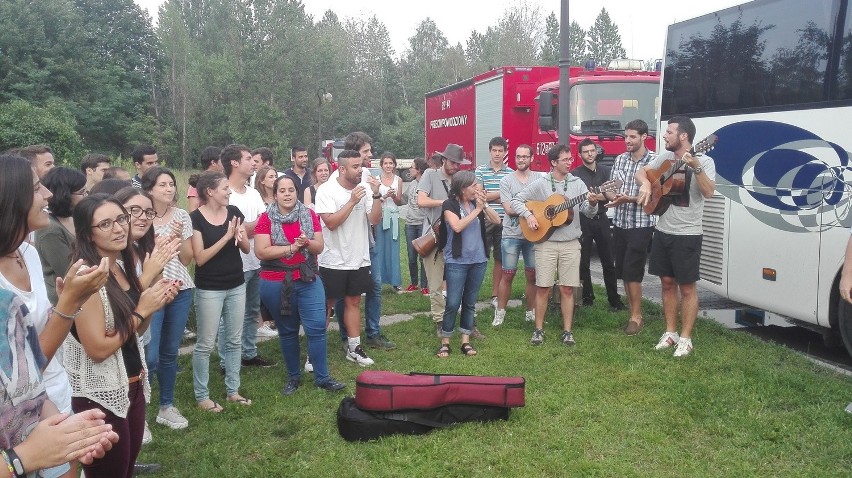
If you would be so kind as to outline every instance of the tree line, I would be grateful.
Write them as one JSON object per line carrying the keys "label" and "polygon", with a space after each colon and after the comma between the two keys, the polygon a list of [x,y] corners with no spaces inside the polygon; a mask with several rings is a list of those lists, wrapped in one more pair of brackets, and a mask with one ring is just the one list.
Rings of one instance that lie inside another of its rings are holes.
{"label": "tree line", "polygon": [[[167,0],[159,9],[157,22],[131,0],[6,0],[0,3],[0,150],[36,143],[50,144],[59,160],[75,165],[90,150],[125,158],[137,143],[155,144],[161,157],[172,167],[190,168],[206,146],[236,142],[273,148],[278,158],[286,158],[291,144],[303,145],[315,156],[319,141],[362,129],[372,136],[379,151],[393,151],[400,158],[424,154],[424,96],[427,92],[503,65],[557,65],[559,53],[559,23],[556,14],[522,2],[503,11],[496,25],[471,33],[466,42],[452,45],[430,17],[420,21],[402,52],[394,52],[387,27],[377,17],[341,18],[329,9],[320,19],[306,13],[302,0]],[[572,65],[582,65],[589,57],[602,64],[624,56],[620,35],[604,8],[588,31],[571,22]]]}

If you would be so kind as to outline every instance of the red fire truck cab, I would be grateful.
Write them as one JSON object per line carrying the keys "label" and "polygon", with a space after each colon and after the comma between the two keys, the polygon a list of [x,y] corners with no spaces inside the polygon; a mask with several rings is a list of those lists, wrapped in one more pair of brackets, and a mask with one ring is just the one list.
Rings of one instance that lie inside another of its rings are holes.
{"label": "red fire truck cab", "polygon": [[[510,145],[506,162],[514,169],[515,148],[523,143],[532,146],[534,157],[531,169],[539,171],[548,171],[547,151],[560,140],[557,136],[557,107],[559,99],[559,67],[524,67],[504,66],[425,94],[425,143],[427,156],[444,149],[449,142],[462,145],[473,167],[489,163],[488,141],[495,136],[505,137]],[[644,119],[651,129],[655,127],[659,100],[659,72],[627,71],[602,68],[587,69],[572,66],[570,73],[571,136],[568,141],[576,164],[580,162],[577,146],[584,138],[591,138],[602,148],[603,162],[609,162],[624,151],[623,129],[627,122],[639,118]],[[655,149],[656,131],[652,131],[646,143],[651,150]]]}

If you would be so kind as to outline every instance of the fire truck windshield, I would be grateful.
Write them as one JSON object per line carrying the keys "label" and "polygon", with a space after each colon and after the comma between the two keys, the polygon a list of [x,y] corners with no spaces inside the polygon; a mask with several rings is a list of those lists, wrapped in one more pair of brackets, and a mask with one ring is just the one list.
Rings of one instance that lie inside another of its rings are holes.
{"label": "fire truck windshield", "polygon": [[628,122],[637,119],[642,119],[649,125],[649,131],[652,135],[657,131],[653,128],[658,124],[655,113],[658,109],[659,100],[658,96],[659,88],[658,83],[630,82],[588,82],[574,85],[571,89],[570,103],[572,107],[571,116],[571,133],[576,134],[595,134],[622,135],[624,127]]}

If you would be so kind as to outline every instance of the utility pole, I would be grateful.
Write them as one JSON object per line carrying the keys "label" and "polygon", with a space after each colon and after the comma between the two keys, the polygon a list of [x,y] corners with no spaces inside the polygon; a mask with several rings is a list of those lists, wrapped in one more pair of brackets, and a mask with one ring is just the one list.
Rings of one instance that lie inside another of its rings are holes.
{"label": "utility pole", "polygon": [[559,83],[558,114],[558,127],[557,131],[559,143],[568,145],[570,142],[570,110],[569,106],[570,90],[569,70],[570,66],[569,51],[569,27],[568,0],[561,0],[560,31],[560,43],[559,66],[560,70]]}

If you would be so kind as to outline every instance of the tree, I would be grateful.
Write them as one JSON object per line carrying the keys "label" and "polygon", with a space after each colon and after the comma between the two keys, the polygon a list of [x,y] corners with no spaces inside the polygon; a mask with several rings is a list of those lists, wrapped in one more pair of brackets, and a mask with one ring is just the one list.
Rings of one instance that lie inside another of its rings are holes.
{"label": "tree", "polygon": [[76,121],[72,113],[65,107],[64,103],[58,100],[52,100],[44,107],[36,106],[24,100],[14,100],[8,103],[0,105],[0,151],[35,144],[46,144],[52,147],[57,161],[75,166],[79,164],[85,150],[82,140],[76,130]]}
{"label": "tree", "polygon": [[573,66],[583,66],[588,58],[589,56],[587,49],[587,41],[586,39],[587,33],[576,21],[572,21],[569,27],[569,64]]}
{"label": "tree", "polygon": [[588,53],[591,59],[595,60],[598,65],[607,66],[612,59],[623,58],[627,55],[623,47],[622,42],[618,28],[612,21],[606,9],[602,8],[588,32]]}
{"label": "tree", "polygon": [[[544,38],[540,51],[540,59],[542,64],[554,66],[558,65],[560,49],[560,37],[559,22],[554,12],[551,12],[546,19]],[[569,40],[573,46],[573,39],[569,35]],[[585,40],[583,37],[582,42],[585,50]],[[575,21],[571,25],[573,28]]]}

